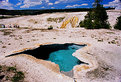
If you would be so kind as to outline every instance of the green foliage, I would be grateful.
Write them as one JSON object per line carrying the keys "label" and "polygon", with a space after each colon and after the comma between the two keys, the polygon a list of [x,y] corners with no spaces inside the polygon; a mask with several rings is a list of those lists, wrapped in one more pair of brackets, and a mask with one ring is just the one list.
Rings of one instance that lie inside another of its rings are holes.
{"label": "green foliage", "polygon": [[82,27],[82,26],[88,29],[95,29],[104,28],[109,29],[110,27],[109,23],[107,21],[108,17],[107,13],[105,9],[102,5],[99,4],[100,0],[99,2],[96,0],[97,2],[94,3],[96,4],[92,10],[88,12],[88,13],[85,17],[84,21],[81,21],[80,23],[80,27]]}
{"label": "green foliage", "polygon": [[13,15],[15,16],[11,15],[5,15],[7,16],[2,15],[1,17],[0,15],[0,19],[5,19],[9,18],[20,17],[16,15],[17,16]]}
{"label": "green foliage", "polygon": [[116,29],[117,29],[121,30],[121,16],[117,18],[117,22],[114,27]]}
{"label": "green foliage", "polygon": [[[14,15],[12,16],[17,15],[34,15],[46,13],[50,13],[61,12],[77,12],[84,11],[88,11],[92,8],[73,8],[69,9],[51,9],[37,10],[33,9],[35,10],[12,10],[0,9],[0,15]],[[115,9],[113,8],[109,8],[111,7],[107,8],[107,10],[110,9]],[[5,17],[0,17],[1,18],[7,18]]]}
{"label": "green foliage", "polygon": [[85,27],[87,29],[91,29],[92,27],[92,21],[90,19],[86,19],[88,20],[82,21],[80,23],[80,27]]}
{"label": "green foliage", "polygon": [[16,73],[11,80],[13,82],[19,82],[19,81],[24,79],[25,76],[24,76],[23,72],[20,71]]}
{"label": "green foliage", "polygon": [[0,9],[0,15],[34,15],[46,13],[50,13],[61,12],[73,12],[84,11],[88,11],[91,9],[87,8],[74,8],[70,9],[51,9],[37,10],[33,9],[35,10],[12,10]]}
{"label": "green foliage", "polygon": [[14,67],[8,67],[7,71],[16,71],[16,68]]}
{"label": "green foliage", "polygon": [[51,24],[48,28],[48,30],[52,30],[53,28],[53,26]]}
{"label": "green foliage", "polygon": [[[0,65],[0,72],[2,72],[3,76],[4,74],[5,80],[8,82],[12,82],[10,81],[15,82],[24,82],[24,77],[25,79],[24,73],[22,71],[18,71],[15,67],[11,67],[3,66]],[[1,80],[4,78],[0,79]]]}
{"label": "green foliage", "polygon": [[95,0],[94,5],[93,3],[93,7],[95,7],[103,1],[104,0]]}
{"label": "green foliage", "polygon": [[2,70],[2,66],[0,66],[0,70]]}

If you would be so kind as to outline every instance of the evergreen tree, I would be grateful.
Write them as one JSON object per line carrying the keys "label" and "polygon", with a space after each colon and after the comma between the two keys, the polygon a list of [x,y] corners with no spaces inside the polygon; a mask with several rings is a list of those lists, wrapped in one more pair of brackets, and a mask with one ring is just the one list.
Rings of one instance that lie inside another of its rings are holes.
{"label": "evergreen tree", "polygon": [[114,27],[116,29],[117,29],[121,30],[121,16],[117,18],[117,22]]}
{"label": "evergreen tree", "polygon": [[82,21],[80,22],[80,26],[82,26],[88,29],[93,29],[106,28],[110,28],[110,26],[108,22],[107,23],[108,16],[106,11],[104,7],[100,4],[102,0],[95,0],[95,3],[93,5],[94,8],[90,11],[89,12],[85,17],[84,21]]}

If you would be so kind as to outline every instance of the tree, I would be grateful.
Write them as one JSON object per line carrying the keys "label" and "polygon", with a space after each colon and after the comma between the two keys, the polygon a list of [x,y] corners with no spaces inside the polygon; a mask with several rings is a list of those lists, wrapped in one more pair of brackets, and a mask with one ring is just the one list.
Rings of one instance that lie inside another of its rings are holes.
{"label": "tree", "polygon": [[115,24],[114,28],[117,29],[121,30],[121,17],[120,15],[117,19],[117,23]]}
{"label": "tree", "polygon": [[104,0],[95,0],[94,5],[93,3],[93,7],[95,7],[103,1]]}
{"label": "tree", "polygon": [[85,17],[84,21],[82,21],[80,22],[80,26],[83,26],[88,29],[88,28],[91,29],[95,29],[104,28],[108,28],[106,29],[110,28],[110,26],[107,20],[108,18],[107,12],[106,11],[104,7],[102,6],[104,5],[99,4],[103,1],[101,0],[95,0],[95,3],[93,5],[93,9],[90,11],[88,13]]}

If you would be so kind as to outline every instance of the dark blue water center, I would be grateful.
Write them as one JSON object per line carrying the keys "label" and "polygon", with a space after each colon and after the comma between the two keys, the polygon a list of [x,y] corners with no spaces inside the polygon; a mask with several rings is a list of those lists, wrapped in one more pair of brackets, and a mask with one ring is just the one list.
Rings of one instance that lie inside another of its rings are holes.
{"label": "dark blue water center", "polygon": [[53,62],[54,62],[59,65],[60,69],[60,71],[62,71],[67,72],[72,70],[74,66],[80,64],[80,60],[73,56],[72,55],[75,51],[85,46],[77,45],[69,45],[67,49],[63,50],[53,51],[55,52],[50,53],[48,60],[52,61]]}

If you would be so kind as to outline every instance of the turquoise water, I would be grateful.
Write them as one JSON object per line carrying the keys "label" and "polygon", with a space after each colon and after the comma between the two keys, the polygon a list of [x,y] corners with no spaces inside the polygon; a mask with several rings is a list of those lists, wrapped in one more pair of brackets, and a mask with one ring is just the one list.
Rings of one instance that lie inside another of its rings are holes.
{"label": "turquoise water", "polygon": [[73,66],[80,64],[80,61],[75,57],[71,55],[77,50],[85,46],[75,45],[70,45],[72,46],[68,46],[68,48],[64,50],[60,50],[56,51],[50,53],[49,58],[48,60],[54,62],[59,65],[60,69],[60,71],[62,71],[67,72],[72,70]]}

